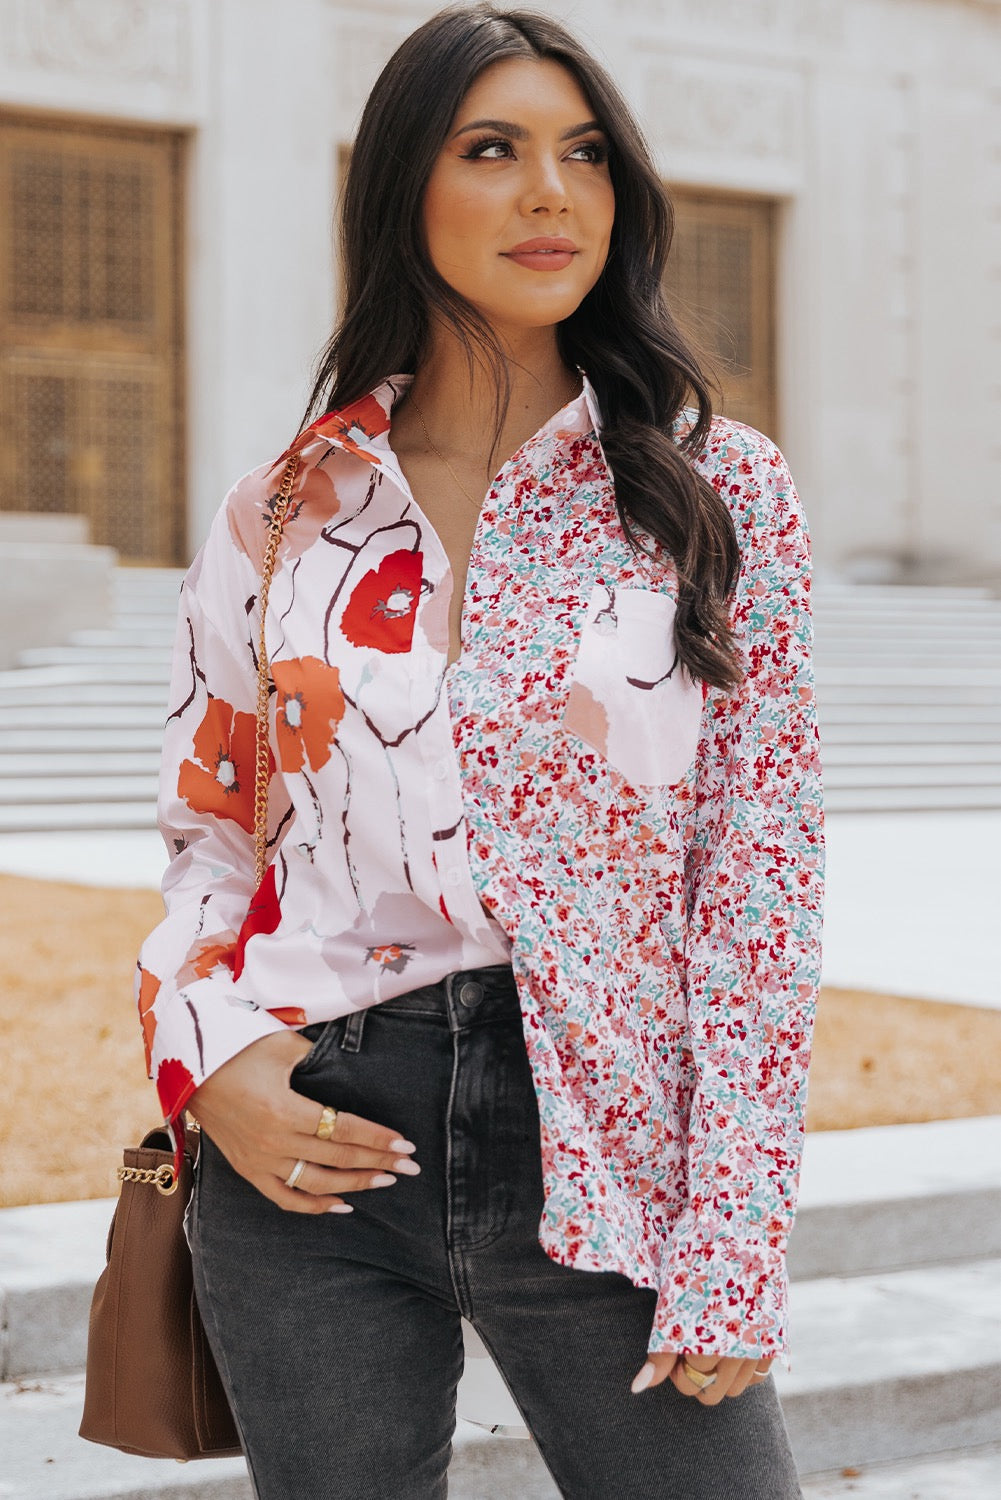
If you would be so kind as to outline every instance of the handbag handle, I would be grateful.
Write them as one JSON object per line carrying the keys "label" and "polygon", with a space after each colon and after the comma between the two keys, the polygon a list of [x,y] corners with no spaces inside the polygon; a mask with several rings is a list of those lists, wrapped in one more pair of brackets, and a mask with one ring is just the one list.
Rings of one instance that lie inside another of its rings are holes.
{"label": "handbag handle", "polygon": [[259,888],[264,878],[267,864],[267,831],[269,764],[269,712],[270,678],[266,647],[266,610],[278,549],[300,460],[298,453],[291,455],[286,464],[270,523],[268,539],[263,558],[260,595],[260,624],[258,648],[258,675],[255,752],[255,890]]}

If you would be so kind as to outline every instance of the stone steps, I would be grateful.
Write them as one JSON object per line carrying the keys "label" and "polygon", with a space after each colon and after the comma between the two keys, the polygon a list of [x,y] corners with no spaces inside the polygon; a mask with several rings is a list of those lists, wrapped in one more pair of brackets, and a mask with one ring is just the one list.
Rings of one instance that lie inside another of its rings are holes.
{"label": "stone steps", "polygon": [[0,834],[90,831],[97,833],[121,830],[151,830],[155,825],[155,807],[148,797],[141,801],[113,803],[93,802],[62,803],[56,802],[15,804],[0,808]]}
{"label": "stone steps", "polygon": [[815,585],[817,596],[830,603],[844,602],[851,608],[855,608],[855,601],[861,596],[868,601],[893,603],[899,600],[902,593],[921,601],[926,608],[940,606],[944,609],[977,607],[986,601],[993,601],[994,597],[990,589],[982,585],[934,584],[918,584],[906,585],[873,583],[861,585],[830,578],[817,578]]}
{"label": "stone steps", "polygon": [[143,701],[143,696],[151,697],[149,690],[154,689],[160,701],[166,703],[169,678],[165,677],[163,663],[155,663],[144,652],[133,663],[109,663],[105,666],[83,661],[76,667],[22,668],[13,673],[0,674],[0,690],[13,702],[42,702],[105,701],[116,697],[123,701]]}
{"label": "stone steps", "polygon": [[22,706],[5,704],[3,712],[4,730],[33,729],[46,731],[35,740],[44,746],[50,743],[49,734],[64,729],[138,729],[155,728],[161,741],[166,709],[164,704],[151,699],[133,704],[90,702],[75,704],[43,704],[36,706]]}
{"label": "stone steps", "polygon": [[64,775],[24,776],[17,778],[0,778],[0,811],[12,807],[26,807],[36,802],[42,805],[63,804],[78,806],[84,801],[92,799],[106,805],[121,802],[149,802],[156,799],[157,785],[156,775],[122,773],[113,775],[68,776]]}
{"label": "stone steps", "polygon": [[[840,765],[824,757],[825,771],[837,770],[835,789],[885,787],[889,790],[910,788],[951,787],[956,777],[957,761],[940,761],[937,757],[909,763],[903,758],[890,762],[869,764],[862,766],[846,761]],[[966,785],[978,784],[984,787],[995,785],[1001,790],[1001,778],[996,757],[981,757],[962,768]]]}
{"label": "stone steps", "polygon": [[1001,807],[1001,791],[994,785],[985,787],[975,784],[970,786],[897,788],[873,787],[842,788],[834,786],[825,791],[825,809],[828,814],[851,813],[909,813],[961,811],[993,811]]}
{"label": "stone steps", "polygon": [[849,1469],[807,1479],[803,1486],[803,1500],[997,1500],[998,1476],[1001,1471],[1001,1445],[993,1445],[942,1453],[932,1457]]}
{"label": "stone steps", "polygon": [[116,747],[103,751],[78,749],[71,753],[42,752],[34,753],[10,751],[0,754],[0,789],[5,778],[96,778],[123,775],[143,775],[157,777],[160,757],[158,748],[121,750]]}
{"label": "stone steps", "polygon": [[874,1273],[1001,1256],[1001,1115],[909,1125],[807,1133],[805,1144],[798,1212],[789,1248],[789,1269],[792,1280],[814,1280],[825,1276]]}
{"label": "stone steps", "polygon": [[116,647],[132,644],[151,645],[168,649],[172,647],[175,635],[174,604],[172,600],[172,612],[161,617],[118,615],[115,626],[104,629],[82,630],[74,633],[72,640],[76,646],[89,648]]}
{"label": "stone steps", "polygon": [[[1001,1262],[1001,1117],[875,1130],[824,1133],[808,1136],[799,1216],[790,1255],[794,1357],[792,1371],[777,1374],[798,1463],[805,1474],[890,1462],[899,1481],[941,1468],[928,1454],[995,1441],[994,1408],[1001,1389],[1001,1343],[996,1292]],[[241,1460],[184,1466],[133,1459],[77,1440],[86,1319],[92,1286],[102,1263],[112,1200],[0,1211],[0,1288],[3,1292],[0,1404],[0,1450],[8,1456],[0,1486],[4,1500],[101,1500],[163,1496],[173,1500],[250,1500]],[[530,1442],[503,1440],[461,1421],[449,1493],[460,1500],[555,1500],[556,1492]],[[462,1410],[475,1412],[476,1386],[489,1372],[483,1360],[468,1359]],[[804,1485],[806,1500],[851,1492],[833,1475]],[[974,1489],[897,1491],[923,1500],[977,1500]],[[951,1461],[977,1477],[977,1453]],[[863,1477],[876,1486],[893,1476],[888,1468]],[[872,1500],[895,1491],[871,1488]]]}
{"label": "stone steps", "polygon": [[959,744],[998,746],[1001,727],[1001,714],[995,714],[993,722],[984,715],[984,722],[970,723],[965,717],[955,716],[915,725],[907,715],[897,722],[888,717],[878,720],[864,719],[853,711],[842,716],[833,716],[830,710],[825,710],[821,731],[825,749],[832,746],[926,746],[933,748],[940,745]]}
{"label": "stone steps", "polygon": [[904,704],[917,708],[941,703],[977,709],[983,707],[996,708],[1001,700],[1001,673],[988,682],[985,674],[970,669],[962,674],[950,671],[902,669],[893,673],[860,667],[830,669],[827,673],[818,672],[818,699],[821,703]]}
{"label": "stone steps", "polygon": [[804,1472],[897,1459],[997,1440],[997,1410],[1001,1400],[1001,1321],[997,1304],[1001,1258],[987,1261],[847,1278],[830,1278],[793,1285],[791,1320],[796,1351],[791,1371],[777,1371],[776,1379],[797,1461]]}
{"label": "stone steps", "polygon": [[[899,769],[909,765],[929,767],[933,765],[983,767],[996,773],[1001,766],[1001,743],[991,740],[969,743],[964,739],[932,743],[872,743],[867,748],[867,769],[887,767]],[[858,741],[832,742],[825,740],[823,751],[823,763],[826,770],[840,766],[855,767],[858,750]]]}
{"label": "stone steps", "polygon": [[146,727],[123,725],[112,727],[64,724],[58,737],[40,742],[36,725],[9,727],[5,708],[0,734],[0,760],[12,756],[25,756],[31,759],[47,754],[66,758],[68,765],[74,756],[91,753],[154,753],[159,763],[163,734],[163,719]]}
{"label": "stone steps", "polygon": [[104,666],[146,664],[162,673],[165,669],[169,670],[171,655],[171,645],[142,643],[101,645],[93,646],[74,643],[70,645],[26,649],[21,654],[20,660],[22,667],[28,669],[51,666]]}
{"label": "stone steps", "polygon": [[[82,1376],[43,1378],[17,1386],[0,1387],[0,1450],[10,1455],[0,1490],[4,1500],[252,1500],[252,1491],[243,1459],[220,1459],[184,1465],[169,1461],[133,1457],[87,1443],[77,1437],[83,1385]],[[459,1422],[449,1474],[449,1500],[558,1500],[558,1493],[532,1444],[489,1437],[470,1424]],[[323,1497],[302,1496],[302,1500],[319,1500]]]}

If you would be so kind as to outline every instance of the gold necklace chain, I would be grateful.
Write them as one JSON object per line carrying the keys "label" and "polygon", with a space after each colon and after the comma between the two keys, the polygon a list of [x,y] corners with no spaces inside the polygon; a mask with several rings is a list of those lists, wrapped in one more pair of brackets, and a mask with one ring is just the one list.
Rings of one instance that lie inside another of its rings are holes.
{"label": "gold necklace chain", "polygon": [[412,395],[410,398],[418,415],[427,443],[440,460],[444,463],[456,484],[472,505],[479,511],[482,503],[476,500],[464,486],[449,461],[435,444],[430,436],[421,407]]}

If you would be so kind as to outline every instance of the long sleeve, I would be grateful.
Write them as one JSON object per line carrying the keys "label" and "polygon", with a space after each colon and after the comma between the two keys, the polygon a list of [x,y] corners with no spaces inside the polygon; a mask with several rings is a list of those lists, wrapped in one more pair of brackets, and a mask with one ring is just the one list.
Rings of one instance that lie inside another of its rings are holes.
{"label": "long sleeve", "polygon": [[[255,604],[259,583],[247,553],[233,545],[225,508],[186,576],[181,594],[159,786],[158,822],[171,859],[162,884],[166,915],[141,948],[136,976],[136,991],[150,1076],[155,1079],[165,1118],[173,1119],[195,1089],[210,1073],[259,1037],[283,1029],[284,1022],[241,991],[242,942],[254,885],[254,802],[256,667],[251,642],[251,605]],[[273,824],[276,786],[273,774],[269,799]]]}
{"label": "long sleeve", "polygon": [[698,752],[696,801],[686,860],[686,985],[695,1087],[688,1127],[688,1204],[674,1227],[655,1319],[653,1345],[706,1353],[768,1355],[785,1352],[787,1341],[786,1244],[795,1211],[803,1139],[807,1071],[820,973],[824,847],[818,735],[811,654],[810,545],[800,504],[781,453],[756,434],[737,428],[720,483],[733,508],[743,561],[732,617],[747,675],[734,695],[713,689],[708,696]]}

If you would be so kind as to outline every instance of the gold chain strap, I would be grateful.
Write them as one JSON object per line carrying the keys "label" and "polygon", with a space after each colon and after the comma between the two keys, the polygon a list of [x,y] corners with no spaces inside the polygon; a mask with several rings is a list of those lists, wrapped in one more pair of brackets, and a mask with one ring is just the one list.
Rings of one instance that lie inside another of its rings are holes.
{"label": "gold chain strap", "polygon": [[258,675],[255,780],[255,890],[264,879],[267,863],[267,825],[269,769],[269,673],[266,646],[266,612],[269,593],[283,527],[300,461],[299,454],[293,454],[287,462],[271,521],[268,540],[263,559],[260,595],[260,628],[258,650]]}
{"label": "gold chain strap", "polygon": [[[296,475],[300,465],[299,454],[294,454],[287,460],[269,529],[269,535],[263,559],[260,595],[260,625],[258,647],[258,671],[255,754],[255,889],[259,887],[264,877],[267,863],[267,825],[269,765],[269,672],[266,648],[266,610],[279,545]],[[118,1167],[117,1174],[119,1181],[155,1186],[162,1195],[169,1196],[177,1190],[185,1129],[185,1118],[183,1110],[172,1129],[177,1147],[173,1165],[165,1163],[155,1168]]]}
{"label": "gold chain strap", "polygon": [[155,1168],[142,1169],[122,1166],[117,1169],[117,1176],[120,1181],[155,1185],[163,1195],[168,1196],[177,1190],[178,1182],[173,1166],[165,1163]]}

